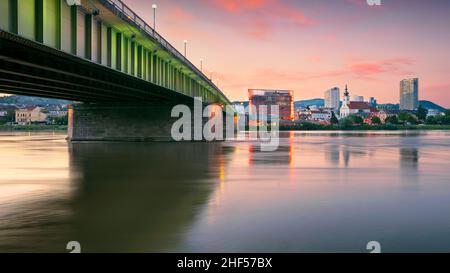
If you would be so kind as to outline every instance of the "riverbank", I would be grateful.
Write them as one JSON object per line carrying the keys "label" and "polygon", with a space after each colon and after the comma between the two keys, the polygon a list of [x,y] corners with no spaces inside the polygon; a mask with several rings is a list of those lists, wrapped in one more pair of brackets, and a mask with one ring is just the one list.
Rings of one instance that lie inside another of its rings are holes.
{"label": "riverbank", "polygon": [[[450,125],[395,125],[391,124],[371,125],[366,124],[360,125],[347,126],[337,125],[324,125],[312,123],[301,123],[303,124],[281,125],[279,129],[281,131],[341,131],[364,130],[374,131],[375,130],[450,130]],[[67,131],[67,125],[15,125],[11,127],[10,125],[0,125],[0,131]]]}
{"label": "riverbank", "polygon": [[324,125],[312,123],[301,123],[303,124],[283,125],[280,126],[280,131],[308,131],[308,130],[312,131],[316,130],[325,131],[333,131],[342,130],[346,131],[357,130],[419,130],[450,130],[450,125],[398,125],[390,124],[370,125],[366,124],[358,125],[345,126],[339,125]]}
{"label": "riverbank", "polygon": [[63,131],[67,130],[67,125],[13,125],[12,127],[9,125],[0,125],[0,131],[56,131]]}

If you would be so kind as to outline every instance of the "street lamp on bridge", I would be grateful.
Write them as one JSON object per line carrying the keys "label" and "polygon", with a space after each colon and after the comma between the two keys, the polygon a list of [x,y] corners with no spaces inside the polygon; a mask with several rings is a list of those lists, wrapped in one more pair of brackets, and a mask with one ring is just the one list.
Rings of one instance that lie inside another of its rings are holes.
{"label": "street lamp on bridge", "polygon": [[203,58],[200,58],[200,69],[202,73],[203,71]]}
{"label": "street lamp on bridge", "polygon": [[156,14],[157,4],[152,4],[153,14],[153,29],[155,32],[156,28]]}
{"label": "street lamp on bridge", "polygon": [[186,59],[187,55],[187,45],[188,41],[186,40],[184,40],[184,56]]}
{"label": "street lamp on bridge", "polygon": [[213,71],[212,70],[208,71],[210,72],[210,81],[212,81]]}

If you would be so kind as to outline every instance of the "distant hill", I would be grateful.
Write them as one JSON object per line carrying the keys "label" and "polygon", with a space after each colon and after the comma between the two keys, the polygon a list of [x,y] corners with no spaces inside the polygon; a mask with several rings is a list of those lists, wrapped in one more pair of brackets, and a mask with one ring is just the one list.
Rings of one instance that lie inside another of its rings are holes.
{"label": "distant hill", "polygon": [[36,105],[40,106],[51,105],[57,105],[68,104],[72,102],[70,101],[58,99],[51,99],[38,97],[22,96],[6,96],[4,97],[0,97],[0,103],[8,104],[29,105]]}
{"label": "distant hill", "polygon": [[315,99],[305,100],[295,101],[294,104],[294,108],[304,108],[308,106],[312,106],[314,105],[319,107],[323,107],[324,105],[324,99],[316,98]]}
{"label": "distant hill", "polygon": [[445,112],[447,109],[434,103],[430,101],[424,100],[419,101],[419,103],[423,107],[427,109],[435,109],[442,112]]}

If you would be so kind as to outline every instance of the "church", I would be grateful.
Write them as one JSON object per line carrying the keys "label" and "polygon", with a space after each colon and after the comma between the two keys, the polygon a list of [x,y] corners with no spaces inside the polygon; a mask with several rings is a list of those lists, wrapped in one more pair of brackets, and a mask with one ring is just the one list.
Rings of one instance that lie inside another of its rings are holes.
{"label": "church", "polygon": [[358,101],[350,101],[350,96],[349,94],[347,84],[345,88],[343,103],[340,109],[340,118],[344,118],[350,115],[356,114],[369,115],[373,112],[376,112],[376,109],[369,104],[368,102]]}

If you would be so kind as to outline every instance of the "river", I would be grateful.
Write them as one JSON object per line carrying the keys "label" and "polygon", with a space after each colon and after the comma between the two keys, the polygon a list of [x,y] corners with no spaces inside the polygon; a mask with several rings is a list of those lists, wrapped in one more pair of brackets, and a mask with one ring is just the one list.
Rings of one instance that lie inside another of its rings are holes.
{"label": "river", "polygon": [[62,133],[0,133],[0,252],[68,252],[65,245],[70,241],[79,241],[83,252],[368,252],[365,245],[370,241],[380,242],[382,252],[450,252],[450,131],[336,132],[308,132],[283,132],[278,151],[262,152],[257,143],[248,142],[196,143],[68,143]]}

